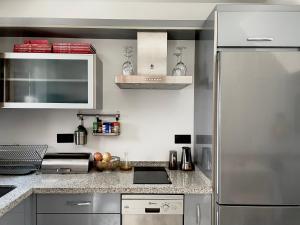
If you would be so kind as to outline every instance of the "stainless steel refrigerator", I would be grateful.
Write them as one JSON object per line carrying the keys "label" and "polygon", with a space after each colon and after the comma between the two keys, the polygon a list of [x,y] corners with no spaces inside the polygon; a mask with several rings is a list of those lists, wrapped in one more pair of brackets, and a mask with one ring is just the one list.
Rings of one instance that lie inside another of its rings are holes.
{"label": "stainless steel refrigerator", "polygon": [[217,6],[207,19],[203,25],[204,29],[198,32],[195,48],[195,76],[194,85],[195,135],[194,148],[196,164],[205,169],[204,154],[204,146],[211,145],[212,149],[213,167],[211,172],[213,189],[213,225],[300,225],[300,31],[299,27],[300,15],[300,6],[240,4],[222,4]]}
{"label": "stainless steel refrigerator", "polygon": [[300,54],[298,48],[244,48],[228,49],[224,48],[217,53],[217,65],[215,106],[216,112],[215,122],[216,158],[215,196],[216,224],[221,225],[300,225]]}

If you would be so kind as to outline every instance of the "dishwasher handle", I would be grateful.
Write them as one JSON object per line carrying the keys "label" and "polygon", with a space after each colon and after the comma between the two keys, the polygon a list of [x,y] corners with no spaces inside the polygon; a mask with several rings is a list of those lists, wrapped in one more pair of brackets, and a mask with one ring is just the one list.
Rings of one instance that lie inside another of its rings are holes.
{"label": "dishwasher handle", "polygon": [[145,213],[160,213],[160,208],[145,208]]}

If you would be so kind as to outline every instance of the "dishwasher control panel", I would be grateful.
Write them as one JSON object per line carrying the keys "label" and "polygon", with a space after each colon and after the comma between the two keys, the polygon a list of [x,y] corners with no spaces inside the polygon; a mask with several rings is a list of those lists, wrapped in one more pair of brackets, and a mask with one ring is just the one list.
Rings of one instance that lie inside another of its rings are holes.
{"label": "dishwasher control panel", "polygon": [[122,198],[122,214],[183,214],[183,195],[123,195]]}

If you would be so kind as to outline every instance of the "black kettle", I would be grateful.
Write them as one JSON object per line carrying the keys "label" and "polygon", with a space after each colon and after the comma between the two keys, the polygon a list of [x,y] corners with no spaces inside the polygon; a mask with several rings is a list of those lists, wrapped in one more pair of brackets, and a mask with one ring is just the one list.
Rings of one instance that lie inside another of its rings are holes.
{"label": "black kettle", "polygon": [[182,153],[181,158],[180,169],[184,171],[190,171],[194,170],[194,165],[192,160],[191,149],[190,147],[182,147]]}

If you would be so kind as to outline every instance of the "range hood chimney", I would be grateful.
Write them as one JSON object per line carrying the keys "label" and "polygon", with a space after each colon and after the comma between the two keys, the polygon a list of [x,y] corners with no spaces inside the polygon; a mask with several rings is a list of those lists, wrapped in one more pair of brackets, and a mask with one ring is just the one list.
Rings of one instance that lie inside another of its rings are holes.
{"label": "range hood chimney", "polygon": [[167,43],[167,32],[137,32],[137,75],[120,75],[115,77],[115,82],[120,88],[125,89],[181,89],[191,84],[192,84],[192,76],[167,76],[167,52],[168,48]]}
{"label": "range hood chimney", "polygon": [[137,71],[138,75],[162,75],[167,76],[167,32],[137,32]]}

